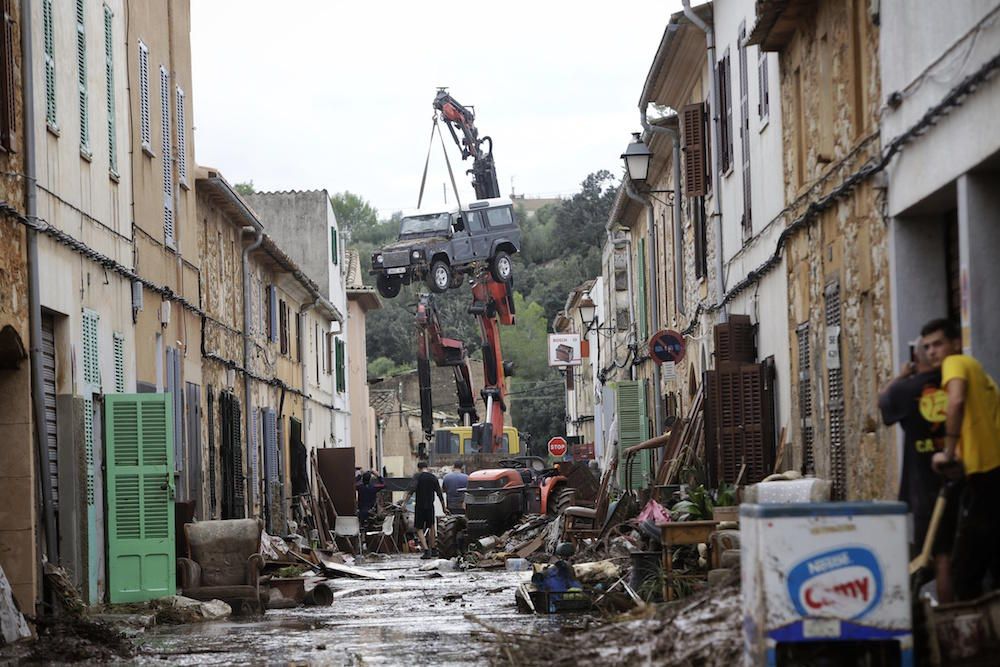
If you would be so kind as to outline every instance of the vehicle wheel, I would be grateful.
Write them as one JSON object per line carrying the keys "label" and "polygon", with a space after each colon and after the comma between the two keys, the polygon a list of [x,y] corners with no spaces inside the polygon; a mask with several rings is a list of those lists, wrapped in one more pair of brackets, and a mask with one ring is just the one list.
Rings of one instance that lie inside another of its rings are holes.
{"label": "vehicle wheel", "polygon": [[554,509],[555,516],[562,515],[566,508],[575,505],[576,501],[576,490],[565,486],[557,490],[554,501],[549,507]]}
{"label": "vehicle wheel", "polygon": [[513,270],[511,257],[506,251],[498,251],[491,262],[490,269],[494,279],[500,282],[507,282],[511,280]]}
{"label": "vehicle wheel", "polygon": [[446,291],[452,283],[453,273],[451,268],[448,263],[442,260],[435,260],[432,264],[429,272],[427,276],[427,283],[432,292],[437,293],[442,293]]}
{"label": "vehicle wheel", "polygon": [[466,521],[465,517],[458,515],[446,515],[438,520],[437,533],[437,548],[443,558],[450,558],[459,555],[459,537],[466,527]]}
{"label": "vehicle wheel", "polygon": [[385,298],[394,298],[400,293],[402,281],[398,276],[389,276],[385,274],[378,274],[376,285],[380,295]]}

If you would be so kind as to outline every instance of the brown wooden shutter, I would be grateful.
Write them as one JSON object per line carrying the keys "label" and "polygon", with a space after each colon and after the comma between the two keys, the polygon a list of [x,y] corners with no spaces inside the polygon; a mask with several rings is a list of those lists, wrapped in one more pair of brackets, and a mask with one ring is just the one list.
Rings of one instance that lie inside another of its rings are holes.
{"label": "brown wooden shutter", "polygon": [[717,364],[730,362],[743,363],[754,363],[756,356],[753,326],[748,315],[730,315],[728,322],[714,326],[715,352],[715,357]]}
{"label": "brown wooden shutter", "polygon": [[748,467],[741,480],[742,484],[756,483],[771,473],[774,464],[773,387],[769,370],[766,364],[721,364],[719,369],[705,372],[708,402],[706,408],[706,451],[711,486],[735,482],[744,464]]}
{"label": "brown wooden shutter", "polygon": [[697,103],[684,106],[682,110],[682,138],[684,157],[684,173],[685,181],[684,186],[688,197],[701,197],[707,195],[706,180],[705,175],[706,171],[705,128],[703,120],[705,111],[705,103]]}
{"label": "brown wooden shutter", "polygon": [[15,34],[14,20],[11,10],[12,0],[2,0],[1,6],[3,24],[0,28],[0,145],[9,152],[14,152],[16,144],[16,86],[14,32]]}

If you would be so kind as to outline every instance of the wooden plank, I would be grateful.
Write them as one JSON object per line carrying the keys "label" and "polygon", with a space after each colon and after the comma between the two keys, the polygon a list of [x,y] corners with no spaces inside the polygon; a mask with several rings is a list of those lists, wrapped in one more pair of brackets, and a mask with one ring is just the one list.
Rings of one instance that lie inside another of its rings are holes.
{"label": "wooden plank", "polygon": [[516,550],[515,553],[517,557],[524,558],[534,553],[544,546],[545,538],[545,534],[539,536],[526,543]]}
{"label": "wooden plank", "polygon": [[332,576],[344,576],[354,578],[373,580],[387,580],[386,576],[374,571],[353,567],[343,564],[338,563],[318,553],[315,553],[320,565],[326,573]]}
{"label": "wooden plank", "polygon": [[776,473],[780,472],[780,467],[782,466],[786,443],[786,427],[782,426],[780,430],[778,447],[774,466],[772,472],[776,474]]}

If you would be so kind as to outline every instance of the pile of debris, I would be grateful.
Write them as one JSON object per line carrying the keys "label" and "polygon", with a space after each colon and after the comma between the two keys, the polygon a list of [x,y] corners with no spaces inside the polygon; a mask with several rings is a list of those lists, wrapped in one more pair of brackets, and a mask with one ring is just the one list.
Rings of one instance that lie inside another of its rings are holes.
{"label": "pile of debris", "polygon": [[536,664],[559,665],[600,664],[652,664],[674,666],[735,664],[739,661],[742,650],[741,623],[741,599],[738,579],[734,577],[714,588],[695,595],[675,604],[639,607],[635,612],[595,628],[577,631],[569,630],[550,636],[503,632],[479,621],[486,631],[479,636],[494,643],[493,663],[505,665]]}
{"label": "pile of debris", "polygon": [[507,560],[513,558],[526,559],[533,562],[547,562],[554,551],[561,532],[562,520],[543,515],[527,515],[522,521],[499,536],[487,536],[473,542],[467,546],[467,551],[459,556],[459,566],[465,568],[480,568],[484,569],[504,567]]}

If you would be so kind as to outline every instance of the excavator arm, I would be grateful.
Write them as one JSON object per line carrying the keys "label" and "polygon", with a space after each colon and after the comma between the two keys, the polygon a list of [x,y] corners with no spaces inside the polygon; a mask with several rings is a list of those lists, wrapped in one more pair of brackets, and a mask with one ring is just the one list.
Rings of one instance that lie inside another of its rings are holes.
{"label": "excavator arm", "polygon": [[508,284],[494,279],[486,270],[475,280],[472,288],[473,300],[468,312],[478,319],[481,329],[484,373],[484,383],[480,393],[486,408],[484,421],[479,423],[466,348],[463,342],[444,337],[432,296],[427,294],[421,295],[416,314],[417,358],[421,419],[425,443],[433,438],[433,409],[430,365],[432,360],[437,366],[454,368],[459,415],[463,424],[473,424],[473,441],[478,444],[478,451],[485,453],[497,453],[502,447],[504,415],[507,407],[505,378],[511,371],[502,358],[499,326],[514,324],[513,303]]}
{"label": "excavator arm", "polygon": [[492,140],[489,136],[479,137],[479,132],[475,125],[475,115],[473,110],[460,104],[443,88],[439,90],[432,104],[445,122],[455,142],[461,150],[463,160],[473,157],[473,166],[467,173],[471,174],[473,188],[477,199],[495,198],[500,196],[499,188],[492,151]]}

